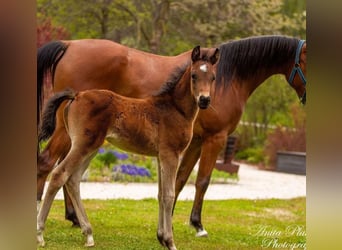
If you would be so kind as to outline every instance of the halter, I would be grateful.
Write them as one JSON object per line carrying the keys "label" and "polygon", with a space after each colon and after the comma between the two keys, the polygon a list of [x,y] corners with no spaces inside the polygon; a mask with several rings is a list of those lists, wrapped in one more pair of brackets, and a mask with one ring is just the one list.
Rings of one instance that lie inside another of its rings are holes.
{"label": "halter", "polygon": [[[293,81],[296,74],[297,72],[305,87],[306,85],[306,80],[301,68],[300,67],[300,53],[303,46],[306,41],[304,40],[300,40],[296,51],[295,59],[295,63],[288,80],[288,82],[291,86],[293,85]],[[300,98],[301,103],[305,104],[306,100],[306,91],[305,89],[303,96],[301,97]]]}

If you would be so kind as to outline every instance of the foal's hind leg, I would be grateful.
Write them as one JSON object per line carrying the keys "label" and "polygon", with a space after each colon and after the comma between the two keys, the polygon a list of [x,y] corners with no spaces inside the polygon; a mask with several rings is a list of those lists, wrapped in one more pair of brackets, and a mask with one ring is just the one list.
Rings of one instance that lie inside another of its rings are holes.
{"label": "foal's hind leg", "polygon": [[45,227],[45,222],[47,218],[50,209],[55,196],[59,189],[65,184],[68,179],[73,173],[81,164],[83,159],[84,159],[84,155],[76,153],[75,154],[72,150],[61,163],[53,170],[47,191],[37,217],[37,240],[39,245],[44,246],[45,244],[43,236],[43,231]]}
{"label": "foal's hind leg", "polygon": [[80,183],[82,176],[84,172],[88,166],[90,161],[93,157],[96,154],[92,154],[94,155],[89,156],[87,160],[82,163],[81,167],[71,176],[65,185],[67,191],[71,200],[79,221],[82,232],[86,237],[86,241],[85,246],[90,247],[90,246],[94,246],[94,242],[91,225],[88,219],[83,205],[81,200],[80,191]]}
{"label": "foal's hind leg", "polygon": [[44,199],[38,213],[37,220],[37,239],[38,243],[40,246],[44,246],[45,244],[43,236],[43,231],[45,227],[45,222],[47,218],[50,209],[55,196],[58,191],[62,185],[66,182],[70,175],[70,173],[66,170],[64,162],[61,163],[63,164],[61,164],[55,168],[52,172],[51,179],[48,186]]}
{"label": "foal's hind leg", "polygon": [[[39,205],[41,201],[44,189],[45,184],[47,177],[55,165],[57,161],[61,162],[70,149],[70,139],[65,129],[64,125],[60,125],[55,131],[46,147],[43,151],[38,157],[37,172],[37,210],[39,210]],[[74,209],[70,198],[63,185],[64,202],[65,206],[65,218],[73,223],[73,226],[80,226]]]}
{"label": "foal's hind leg", "polygon": [[38,155],[37,164],[37,209],[40,202],[42,198],[43,193],[45,184],[47,177],[52,170],[58,160],[61,161],[66,155],[70,148],[70,139],[66,132],[64,127],[60,127],[55,131],[45,149]]}

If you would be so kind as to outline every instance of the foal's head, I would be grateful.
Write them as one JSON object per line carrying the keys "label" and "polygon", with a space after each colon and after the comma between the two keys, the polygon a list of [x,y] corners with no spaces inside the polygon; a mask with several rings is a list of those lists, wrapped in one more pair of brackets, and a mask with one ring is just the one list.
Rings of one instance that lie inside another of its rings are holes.
{"label": "foal's head", "polygon": [[215,75],[216,69],[213,65],[218,61],[219,53],[219,48],[211,49],[200,49],[200,46],[198,46],[193,49],[191,57],[192,61],[191,74],[191,81],[192,91],[197,101],[199,108],[204,109],[208,108],[210,103],[210,89],[212,84],[215,79]]}

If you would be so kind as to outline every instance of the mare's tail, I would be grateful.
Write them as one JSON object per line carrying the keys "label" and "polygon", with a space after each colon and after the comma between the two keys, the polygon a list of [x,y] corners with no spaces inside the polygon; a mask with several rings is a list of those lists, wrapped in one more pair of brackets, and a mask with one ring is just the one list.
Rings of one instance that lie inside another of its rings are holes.
{"label": "mare's tail", "polygon": [[49,43],[48,43],[38,49],[37,54],[37,112],[37,123],[39,127],[39,125],[41,116],[42,108],[44,97],[44,79],[47,74],[50,73],[52,80],[53,84],[53,79],[56,67],[59,61],[62,57],[67,49],[67,45],[60,41],[54,41]]}
{"label": "mare's tail", "polygon": [[67,91],[60,92],[56,94],[48,100],[46,107],[43,114],[42,115],[42,121],[39,128],[38,135],[38,148],[41,141],[49,139],[53,133],[55,129],[56,123],[56,113],[59,107],[62,103],[63,101],[68,100],[73,100],[75,96],[75,92],[71,90],[65,90]]}

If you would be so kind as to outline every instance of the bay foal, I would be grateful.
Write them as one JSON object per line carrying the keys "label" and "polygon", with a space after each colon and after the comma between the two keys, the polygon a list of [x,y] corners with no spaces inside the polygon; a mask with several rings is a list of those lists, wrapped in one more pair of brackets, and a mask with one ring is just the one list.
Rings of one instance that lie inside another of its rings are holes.
{"label": "bay foal", "polygon": [[[135,99],[122,96],[107,90],[89,90],[78,93],[68,90],[56,94],[48,102],[42,117],[42,123],[38,135],[39,141],[49,138],[58,127],[64,127],[71,141],[70,149],[65,157],[60,155],[55,157],[62,157],[61,161],[52,171],[49,185],[37,218],[37,240],[39,245],[44,245],[43,231],[48,214],[54,198],[58,190],[65,185],[74,207],[83,233],[86,237],[86,246],[94,246],[94,241],[91,226],[87,218],[80,196],[80,180],[89,163],[105,140],[124,150],[150,156],[156,156],[158,160],[158,184],[159,218],[157,236],[161,244],[169,249],[177,249],[173,240],[172,221],[172,209],[175,197],[175,185],[176,173],[181,155],[192,138],[194,121],[200,108],[205,110],[210,104],[210,90],[212,83],[215,79],[215,65],[219,54],[218,49],[202,49],[198,46],[191,51],[191,62],[174,74],[172,79],[165,84],[158,94],[144,99]],[[61,105],[64,119],[56,121],[56,112]]]}

